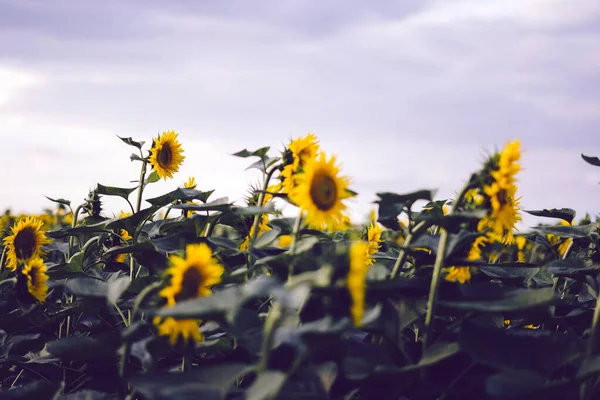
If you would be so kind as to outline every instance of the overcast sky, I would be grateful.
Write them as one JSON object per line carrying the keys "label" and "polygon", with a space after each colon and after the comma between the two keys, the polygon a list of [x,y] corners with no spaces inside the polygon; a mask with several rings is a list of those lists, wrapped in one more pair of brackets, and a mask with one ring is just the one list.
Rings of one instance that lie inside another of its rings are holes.
{"label": "overcast sky", "polygon": [[[358,222],[366,216],[378,191],[407,192],[424,188],[438,188],[437,198],[451,198],[489,152],[513,139],[521,139],[523,150],[520,192],[524,209],[571,207],[581,216],[600,212],[600,169],[584,163],[579,154],[600,155],[600,3],[596,0],[391,0],[367,2],[350,0],[184,1],[0,0],[0,131],[3,167],[0,206],[19,212],[36,212],[51,204],[43,195],[81,201],[96,183],[124,187],[139,176],[139,164],[128,161],[132,149],[119,141],[116,134],[149,142],[160,130],[177,130],[187,158],[174,180],[152,186],[148,195],[157,195],[181,185],[188,175],[196,176],[201,190],[217,189],[215,195],[240,201],[257,174],[243,171],[248,161],[229,156],[238,150],[269,145],[277,152],[291,138],[315,132],[324,151],[336,154],[360,195],[351,203],[352,217]],[[523,227],[550,221],[526,215]],[[117,213],[125,205],[113,200],[106,207]]]}

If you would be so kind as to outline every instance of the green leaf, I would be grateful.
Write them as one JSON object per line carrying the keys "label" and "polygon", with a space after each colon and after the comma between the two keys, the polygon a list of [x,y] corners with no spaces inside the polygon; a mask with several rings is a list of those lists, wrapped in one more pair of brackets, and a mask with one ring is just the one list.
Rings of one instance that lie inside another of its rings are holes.
{"label": "green leaf", "polygon": [[406,194],[398,194],[390,192],[380,192],[375,194],[380,198],[375,202],[380,204],[382,203],[405,204],[411,204],[418,200],[425,200],[432,201],[434,196],[437,191],[435,190],[421,190],[413,192]]}
{"label": "green leaf", "polygon": [[590,225],[568,226],[539,226],[532,228],[535,230],[545,234],[553,234],[562,238],[580,238],[589,237],[596,229],[596,224],[588,224]]}
{"label": "green leaf", "polygon": [[106,225],[109,220],[107,220],[95,224],[87,225],[81,225],[74,227],[66,227],[59,230],[47,232],[46,233],[47,236],[53,239],[58,239],[65,238],[69,236],[75,236],[83,234],[87,234],[105,232],[106,230]]}
{"label": "green leaf", "polygon": [[141,150],[141,149],[145,142],[143,141],[138,142],[134,141],[131,137],[125,137],[127,138],[116,136],[123,141],[123,142],[129,145],[137,148]]}
{"label": "green leaf", "polygon": [[262,158],[261,156],[261,159],[255,162],[248,167],[247,166],[246,170],[253,169],[257,169],[263,172],[266,172],[267,167],[268,168],[276,162],[280,160],[280,158],[278,157],[268,157]]}
{"label": "green leaf", "polygon": [[459,336],[459,342],[462,350],[471,356],[475,362],[500,368],[522,369],[536,372],[545,377],[549,377],[553,372],[564,365],[581,357],[584,350],[584,342],[572,334],[566,334],[550,331],[523,329],[507,329],[484,325],[467,319],[463,321]]}
{"label": "green leaf", "polygon": [[245,394],[246,396],[246,400],[267,400],[276,399],[287,378],[287,374],[279,371],[269,370],[259,373],[252,385],[248,389]]}
{"label": "green leaf", "polygon": [[253,247],[259,249],[265,248],[273,243],[278,237],[280,233],[277,229],[273,229],[265,231],[259,234],[254,243]]}
{"label": "green leaf", "polygon": [[47,196],[43,196],[45,197],[49,200],[53,202],[67,206],[70,206],[71,203],[70,200],[62,199],[63,198],[55,199],[51,198]]}
{"label": "green leaf", "polygon": [[562,208],[560,209],[554,209],[532,210],[522,210],[525,212],[532,215],[537,216],[544,217],[561,219],[566,221],[571,224],[576,215],[576,211],[572,209],[568,208]]}
{"label": "green leaf", "polygon": [[210,196],[215,190],[205,191],[201,191],[193,189],[177,188],[177,189],[168,193],[164,195],[146,200],[149,203],[155,206],[163,207],[164,206],[172,203],[178,200],[181,201],[186,201],[199,200],[204,203],[205,203]]}
{"label": "green leaf", "polygon": [[156,171],[152,171],[147,178],[145,183],[148,184],[157,182],[161,179]]}
{"label": "green leaf", "polygon": [[129,285],[129,277],[125,276],[122,276],[110,282],[106,282],[101,280],[89,277],[79,277],[66,280],[63,284],[72,294],[84,297],[96,297],[105,298],[109,303],[114,304]]}
{"label": "green leaf", "polygon": [[262,159],[264,159],[267,153],[270,149],[270,146],[267,146],[254,151],[249,151],[245,149],[231,155],[242,158],[254,157],[258,157]]}
{"label": "green leaf", "polygon": [[583,154],[581,154],[582,158],[588,163],[594,166],[599,166],[600,168],[600,159],[597,157],[587,156]]}
{"label": "green leaf", "polygon": [[410,365],[402,368],[402,371],[409,371],[422,369],[422,368],[435,365],[441,361],[457,354],[461,351],[460,346],[458,342],[448,342],[438,341],[426,349],[423,355],[417,364]]}
{"label": "green leaf", "polygon": [[121,197],[127,200],[130,194],[138,188],[125,188],[106,186],[97,183],[97,190],[98,194],[102,195],[115,196]]}
{"label": "green leaf", "polygon": [[237,215],[246,216],[251,216],[261,214],[271,213],[275,212],[274,204],[269,203],[265,206],[261,207],[252,206],[246,207],[232,207],[232,212]]}
{"label": "green leaf", "polygon": [[177,209],[199,211],[225,211],[231,208],[231,204],[226,196],[203,204],[190,204],[192,203],[180,204],[175,205],[171,208]]}
{"label": "green leaf", "polygon": [[597,268],[593,266],[586,266],[585,262],[580,259],[568,258],[566,259],[562,259],[554,260],[544,266],[545,270],[549,273],[553,274],[557,276],[568,276],[585,273],[594,273],[598,272]]}
{"label": "green leaf", "polygon": [[449,285],[445,287],[455,288],[458,292],[452,293],[445,293],[441,290],[439,304],[445,307],[457,310],[496,313],[515,311],[519,311],[548,306],[556,300],[553,288],[531,289],[526,289],[512,288],[486,283],[473,283],[468,285]]}
{"label": "green leaf", "polygon": [[133,152],[130,156],[130,160],[132,161],[136,161],[147,162],[147,160],[134,153]]}
{"label": "green leaf", "polygon": [[72,336],[47,343],[46,350],[52,355],[64,361],[82,361],[105,358],[112,358],[116,356],[116,352],[120,344],[120,334],[117,332],[109,332],[111,333],[99,335],[95,337]]}

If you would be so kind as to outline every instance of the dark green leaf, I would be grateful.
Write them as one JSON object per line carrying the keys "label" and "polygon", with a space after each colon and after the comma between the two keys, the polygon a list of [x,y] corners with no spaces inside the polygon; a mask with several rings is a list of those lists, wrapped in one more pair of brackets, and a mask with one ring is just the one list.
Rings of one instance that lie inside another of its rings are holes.
{"label": "dark green leaf", "polygon": [[280,158],[278,157],[265,157],[265,158],[257,161],[252,164],[248,167],[247,166],[246,170],[253,169],[257,169],[263,172],[266,172],[266,169],[270,167],[271,165],[280,160]]}
{"label": "dark green leaf", "polygon": [[279,231],[275,229],[271,229],[266,231],[259,234],[255,241],[253,246],[256,248],[261,249],[266,247],[273,243],[277,238],[278,237],[280,232]]}
{"label": "dark green leaf", "polygon": [[66,280],[63,284],[72,294],[84,297],[95,297],[106,298],[107,301],[111,303],[115,303],[121,295],[127,288],[129,284],[129,277],[122,276],[110,282],[106,282],[101,280],[89,277],[79,277]]}
{"label": "dark green leaf", "polygon": [[254,156],[263,159],[266,155],[270,148],[271,147],[267,146],[254,151],[249,151],[246,149],[243,150],[233,154],[232,155],[237,157],[246,158]]}
{"label": "dark green leaf", "polygon": [[562,238],[580,238],[589,237],[596,229],[595,224],[588,224],[590,225],[568,226],[539,226],[532,229],[541,232],[545,234],[553,234]]}
{"label": "dark green leaf", "polygon": [[149,203],[155,206],[163,207],[164,206],[172,203],[178,200],[183,201],[187,201],[198,200],[205,203],[210,196],[215,190],[205,191],[201,191],[193,189],[177,188],[177,189],[168,193],[164,195],[146,200]]}
{"label": "dark green leaf", "polygon": [[264,371],[257,376],[253,384],[246,392],[246,400],[271,400],[276,398],[284,384],[287,378],[287,374],[279,371]]}
{"label": "dark green leaf", "polygon": [[265,206],[261,207],[252,206],[246,207],[232,207],[232,210],[235,214],[245,216],[251,216],[261,214],[271,213],[275,212],[274,204],[270,203]]}
{"label": "dark green leaf", "polygon": [[120,344],[120,334],[115,331],[110,333],[93,337],[73,336],[46,343],[46,350],[52,355],[64,361],[80,361],[104,358],[110,358],[115,357],[116,351]]}
{"label": "dark green leaf", "polygon": [[53,202],[67,206],[70,206],[71,203],[70,200],[66,200],[61,198],[58,199],[54,199],[47,196],[43,196],[45,197],[49,200]]}
{"label": "dark green leaf", "polygon": [[464,319],[459,337],[460,348],[470,355],[474,361],[500,368],[524,369],[536,372],[546,377],[550,375],[560,367],[580,357],[584,349],[584,342],[574,335],[548,331],[525,329],[506,329],[493,326],[487,326]]}
{"label": "dark green leaf", "polygon": [[229,250],[233,250],[237,252],[239,252],[239,245],[238,245],[230,239],[229,239],[225,237],[218,237],[212,236],[207,238],[208,241],[213,244],[219,247],[225,248]]}
{"label": "dark green leaf", "polygon": [[588,163],[594,166],[600,166],[600,160],[598,157],[588,156],[581,154],[582,158]]}
{"label": "dark green leaf", "polygon": [[560,209],[554,209],[532,210],[522,210],[525,212],[535,216],[554,218],[561,219],[566,221],[571,224],[574,218],[575,218],[576,212],[575,210],[568,208],[562,208]]}
{"label": "dark green leaf", "polygon": [[425,350],[425,352],[417,364],[410,365],[402,369],[402,371],[408,371],[415,370],[434,365],[443,360],[458,354],[461,350],[458,342],[444,342],[438,341]]}
{"label": "dark green leaf", "polygon": [[473,283],[468,285],[463,285],[453,286],[458,292],[453,294],[441,292],[439,304],[452,309],[471,311],[489,312],[493,313],[500,312],[519,311],[551,305],[556,300],[553,288],[531,289],[522,289],[506,287],[493,284],[483,283]]}
{"label": "dark green leaf", "polygon": [[127,200],[131,193],[138,188],[125,188],[106,186],[97,183],[97,190],[98,194],[102,195],[115,196],[121,197]]}
{"label": "dark green leaf", "polygon": [[409,203],[411,204],[418,200],[426,200],[431,201],[437,191],[435,190],[421,190],[406,194],[399,194],[388,192],[381,192],[375,194],[380,198],[375,202],[379,203],[383,203],[404,204]]}
{"label": "dark green leaf", "polygon": [[138,142],[134,141],[131,137],[120,137],[117,135],[123,142],[131,146],[141,149],[145,142],[143,141]]}
{"label": "dark green leaf", "polygon": [[70,236],[74,236],[82,234],[86,234],[97,233],[106,231],[106,225],[109,220],[90,225],[81,225],[74,227],[66,227],[56,231],[45,232],[47,236],[53,239],[59,239],[64,238]]}
{"label": "dark green leaf", "polygon": [[597,273],[598,269],[593,266],[588,267],[583,260],[571,258],[566,259],[562,259],[554,260],[544,266],[545,270],[549,273],[551,273],[557,276],[569,276],[574,274],[587,273],[596,271]]}
{"label": "dark green leaf", "polygon": [[202,204],[194,204],[190,203],[182,204],[178,204],[173,206],[174,209],[190,210],[197,211],[224,211],[230,209],[231,205],[227,197],[222,197],[224,198],[219,198],[213,201]]}
{"label": "dark green leaf", "polygon": [[133,161],[138,161],[147,162],[147,160],[134,153],[133,152],[130,156],[130,160]]}

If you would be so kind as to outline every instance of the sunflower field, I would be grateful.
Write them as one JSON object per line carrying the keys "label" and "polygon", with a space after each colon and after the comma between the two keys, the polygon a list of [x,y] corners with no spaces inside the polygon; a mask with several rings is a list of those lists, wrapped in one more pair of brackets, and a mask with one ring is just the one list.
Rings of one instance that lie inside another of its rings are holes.
{"label": "sunflower field", "polygon": [[[600,399],[600,239],[600,219],[587,216],[577,221],[573,209],[520,210],[518,186],[521,152],[517,139],[492,152],[451,199],[435,199],[435,191],[416,187],[404,193],[377,192],[369,222],[357,222],[348,218],[347,200],[356,195],[336,156],[322,149],[314,133],[292,140],[281,150],[241,150],[231,156],[245,158],[262,176],[260,184],[251,188],[244,205],[213,197],[214,188],[200,188],[194,177],[162,196],[148,198],[143,191],[154,182],[171,180],[185,161],[184,148],[175,130],[158,134],[148,146],[131,138],[119,138],[132,149],[133,177],[140,176],[130,188],[97,184],[82,204],[48,198],[52,208],[40,215],[12,215],[9,210],[0,217],[0,399],[241,399],[375,399],[380,400],[459,399]],[[521,232],[514,229],[524,212],[557,221]],[[102,204],[106,196],[117,196],[124,206],[120,215],[107,216]],[[583,161],[600,168],[598,157],[582,155]],[[282,204],[296,209],[296,216],[283,216]]]}

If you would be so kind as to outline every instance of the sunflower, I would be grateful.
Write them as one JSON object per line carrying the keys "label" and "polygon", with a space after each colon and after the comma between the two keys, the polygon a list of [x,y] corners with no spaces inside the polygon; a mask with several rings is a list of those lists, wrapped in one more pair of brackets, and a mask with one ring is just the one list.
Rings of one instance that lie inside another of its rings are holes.
{"label": "sunflower", "polygon": [[[546,236],[548,241],[553,247],[558,245],[558,252],[561,258],[566,252],[570,247],[573,241],[573,238],[568,238],[561,242],[561,238],[553,234],[547,234]],[[572,226],[573,223],[570,223],[565,220],[561,220],[559,225],[566,226]]]}
{"label": "sunflower", "polygon": [[355,326],[359,326],[362,320],[362,317],[364,313],[366,285],[365,280],[369,267],[366,262],[365,254],[367,250],[367,244],[359,241],[352,244],[349,254],[350,262],[349,272],[347,278],[347,286],[352,300],[352,304],[350,310],[353,320]]}
{"label": "sunflower", "polygon": [[478,231],[483,231],[487,228],[495,235],[499,237],[504,244],[512,244],[514,240],[513,230],[515,229],[516,223],[522,220],[519,210],[520,198],[515,198],[517,188],[513,185],[507,189],[501,188],[497,181],[490,186],[484,188],[485,194],[490,197],[491,209],[490,213],[481,219],[478,226]]}
{"label": "sunflower", "polygon": [[196,181],[195,177],[190,176],[186,182],[184,182],[184,188],[189,189],[196,189],[197,184]]}
{"label": "sunflower", "polygon": [[[444,278],[446,281],[453,282],[459,282],[461,285],[471,280],[471,267],[467,266],[452,266],[447,269],[447,273]],[[475,261],[481,259],[482,255],[482,249],[480,249],[492,240],[489,236],[478,236],[473,242],[467,256],[467,260],[471,261]]]}
{"label": "sunflower", "polygon": [[290,246],[292,241],[292,235],[283,235],[279,236],[278,246],[281,248],[285,248]]}
{"label": "sunflower", "polygon": [[517,247],[517,258],[518,262],[522,263],[526,262],[526,255],[525,251],[530,248],[531,248],[532,245],[528,242],[525,236],[517,236],[515,239],[515,243]]}
{"label": "sunflower", "polygon": [[172,130],[161,133],[153,143],[148,160],[154,170],[157,172],[158,176],[166,181],[168,178],[172,178],[174,173],[178,171],[180,166],[186,157],[183,154],[183,149],[177,139],[178,135],[175,131]]}
{"label": "sunflower", "polygon": [[7,266],[13,271],[16,269],[18,262],[37,257],[41,257],[42,253],[41,249],[43,245],[50,243],[50,241],[45,235],[42,229],[43,222],[35,217],[27,217],[19,220],[12,228],[12,235],[5,237],[3,243],[6,249],[7,259]]}
{"label": "sunflower", "polygon": [[160,296],[166,298],[168,302],[175,303],[189,299],[207,296],[211,294],[210,287],[220,282],[224,269],[212,255],[212,251],[208,245],[204,243],[198,244],[188,244],[186,247],[186,259],[182,258],[176,255],[171,255],[169,258],[171,265],[167,272],[171,277],[171,284],[160,292]]}
{"label": "sunflower", "polygon": [[[224,269],[212,255],[210,247],[204,243],[198,244],[187,244],[186,249],[186,259],[172,254],[169,258],[171,265],[167,272],[171,277],[170,285],[162,290],[158,295],[166,299],[168,308],[180,302],[190,299],[211,295],[211,286],[220,283]],[[195,342],[202,341],[202,335],[199,329],[199,320],[192,319],[178,320],[171,318],[164,318],[156,317],[153,322],[158,328],[159,336],[169,336],[173,345],[181,335],[187,342],[191,337]]]}
{"label": "sunflower", "polygon": [[45,301],[48,290],[47,279],[48,281],[48,276],[46,273],[46,266],[41,258],[37,257],[27,261],[20,272],[26,281],[28,293],[35,298],[38,302],[42,303]]}
{"label": "sunflower", "polygon": [[325,154],[321,153],[318,158],[311,160],[304,166],[303,171],[296,176],[296,185],[289,195],[291,200],[306,214],[306,222],[310,228],[335,230],[344,227],[345,223],[344,212],[346,206],[342,201],[352,195],[346,190],[350,179],[339,175],[339,169],[336,165],[336,159],[333,155],[328,161]]}
{"label": "sunflower", "polygon": [[304,165],[314,159],[319,151],[319,145],[317,137],[314,134],[310,133],[306,136],[292,140],[288,148],[289,157],[285,157],[286,159],[291,158],[285,165],[280,175],[280,179],[282,180],[282,190],[286,193],[290,193],[295,185],[294,176],[296,174],[302,169]]}
{"label": "sunflower", "polygon": [[377,222],[376,212],[373,210],[370,215],[370,220],[369,225],[367,231],[367,239],[368,241],[366,253],[366,260],[368,266],[374,263],[373,255],[380,249],[382,240],[381,238],[383,231]]}
{"label": "sunflower", "polygon": [[[262,233],[266,231],[271,230],[271,227],[267,224],[268,222],[268,215],[266,214],[262,214],[260,218],[260,221],[258,227],[257,237]],[[249,232],[240,246],[240,250],[245,251],[249,250],[248,249],[250,237],[252,237],[252,236],[254,232],[254,226],[253,224],[250,228]]]}

